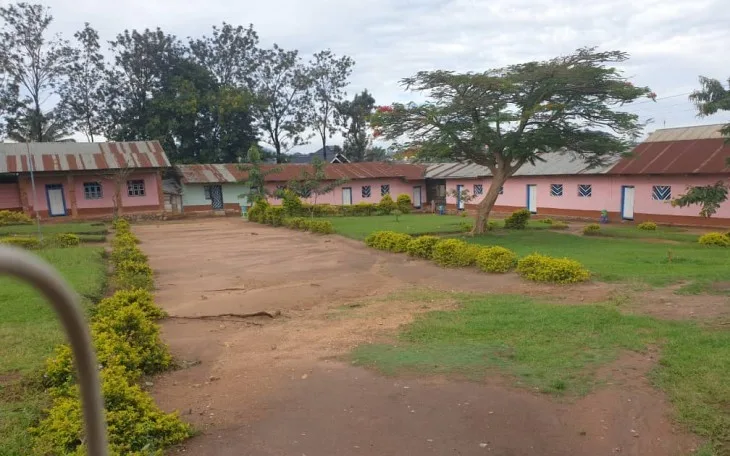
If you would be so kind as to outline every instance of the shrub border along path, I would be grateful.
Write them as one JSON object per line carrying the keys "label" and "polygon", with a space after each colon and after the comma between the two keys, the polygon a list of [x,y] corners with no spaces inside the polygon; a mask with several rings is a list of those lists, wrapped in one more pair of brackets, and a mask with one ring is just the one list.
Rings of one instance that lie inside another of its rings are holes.
{"label": "shrub border along path", "polygon": [[[91,322],[92,339],[96,349],[100,370],[110,448],[110,454],[141,455],[162,454],[162,449],[181,442],[192,435],[191,427],[180,420],[176,413],[166,414],[155,405],[152,397],[138,385],[142,376],[156,373],[170,367],[172,361],[166,346],[159,337],[159,325],[154,321],[164,316],[164,312],[155,305],[150,291],[153,285],[152,271],[147,263],[147,258],[137,246],[138,240],[131,232],[128,221],[121,219],[115,222],[116,237],[113,241],[112,260],[115,268],[112,282],[117,290],[114,295],[101,301],[92,313]],[[71,351],[67,344],[57,347],[55,355],[47,360],[44,381],[52,397],[52,405],[38,425],[30,431],[34,437],[34,451],[39,454],[85,454],[81,407]]]}

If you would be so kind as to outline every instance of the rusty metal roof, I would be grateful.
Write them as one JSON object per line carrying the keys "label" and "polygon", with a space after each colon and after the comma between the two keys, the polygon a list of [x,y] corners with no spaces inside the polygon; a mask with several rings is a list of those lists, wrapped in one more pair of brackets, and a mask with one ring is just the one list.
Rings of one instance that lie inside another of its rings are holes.
{"label": "rusty metal roof", "polygon": [[[583,159],[570,153],[552,153],[543,155],[544,161],[539,161],[534,164],[526,163],[513,175],[518,176],[538,176],[561,175],[590,174],[605,174],[618,159],[613,157],[605,166],[592,167]],[[492,173],[487,167],[470,163],[441,163],[428,166],[425,177],[437,179],[467,179],[489,177]]]}
{"label": "rusty metal roof", "polygon": [[730,168],[726,161],[730,154],[730,144],[726,143],[724,139],[697,139],[691,140],[648,142],[641,143],[632,151],[630,155],[622,159],[610,170],[608,174],[715,174],[730,173]]}
{"label": "rusty metal roof", "polygon": [[[377,162],[368,162],[364,163],[338,163],[326,164],[325,173],[329,180],[348,179],[352,180],[378,178],[401,178],[407,180],[419,180],[424,178],[425,166],[410,164]],[[241,181],[247,179],[247,171],[239,169],[239,164],[211,164],[197,165],[177,165],[176,168],[181,176],[182,182],[187,184],[196,183],[221,183]],[[285,182],[298,179],[303,171],[313,172],[313,166],[305,164],[287,164],[275,165],[265,164],[260,167],[265,171],[278,167],[280,171],[266,175],[265,182]]]}
{"label": "rusty metal roof", "polygon": [[28,157],[31,156],[33,171],[38,172],[70,171],[79,170],[102,170],[126,168],[152,168],[169,167],[170,163],[158,140],[130,142],[79,143],[69,142],[39,143],[0,143],[0,173],[22,173],[30,171]]}

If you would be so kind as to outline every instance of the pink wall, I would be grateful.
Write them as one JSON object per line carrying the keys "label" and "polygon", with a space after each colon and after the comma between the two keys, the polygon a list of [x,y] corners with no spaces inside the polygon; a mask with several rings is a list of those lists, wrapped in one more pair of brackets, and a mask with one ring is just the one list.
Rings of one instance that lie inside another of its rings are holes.
{"label": "pink wall", "polygon": [[[385,179],[353,180],[344,184],[340,187],[336,188],[328,194],[322,195],[317,198],[317,204],[323,204],[342,205],[342,188],[352,188],[352,203],[355,204],[362,202],[369,203],[378,203],[381,198],[381,185],[386,184],[390,186],[390,195],[394,200],[401,194],[407,194],[413,200],[413,195],[414,187],[420,186],[422,205],[425,205],[426,193],[425,184],[423,180],[419,181],[405,181],[393,178],[394,179]],[[362,198],[362,186],[370,186],[371,190],[371,194],[370,198]],[[273,193],[276,189],[276,184],[267,184],[267,190]],[[276,205],[281,204],[281,201],[275,198],[269,198],[270,203]],[[308,198],[303,200],[310,204],[314,202],[313,198]]]}
{"label": "pink wall", "polygon": [[[656,185],[671,186],[671,197],[675,198],[684,192],[688,186],[697,186],[713,184],[719,180],[729,181],[727,175],[687,176],[628,176],[584,175],[580,176],[520,176],[509,179],[504,185],[504,193],[498,197],[496,204],[500,206],[525,207],[527,200],[527,184],[537,185],[537,208],[539,214],[541,208],[593,211],[597,214],[603,209],[613,212],[621,212],[621,186],[635,186],[635,213],[677,216],[698,216],[699,206],[693,206],[685,208],[672,207],[668,201],[660,201],[652,199],[652,187]],[[462,184],[473,195],[473,184],[482,183],[485,195],[492,179],[471,180],[448,180],[446,184],[447,192],[455,190],[457,185]],[[724,203],[713,217],[720,218],[730,218],[730,199]],[[592,197],[578,197],[578,184],[592,184]],[[563,197],[550,196],[550,184],[563,184]],[[448,204],[456,204],[456,199],[450,196],[446,198]],[[484,196],[480,196],[469,204],[477,204]]]}
{"label": "pink wall", "polygon": [[[109,178],[105,180],[103,176],[78,174],[74,178],[77,209],[100,208],[113,208],[114,184]],[[137,206],[148,206],[159,205],[159,195],[157,186],[156,173],[131,173],[126,180],[145,180],[145,196],[137,197],[127,196],[126,182],[122,186],[122,207],[127,208],[133,208]],[[48,210],[45,185],[50,184],[62,184],[66,203],[67,212],[71,214],[71,203],[67,176],[40,176],[35,177],[37,198],[33,200],[30,184],[28,184],[30,203],[33,207],[37,204],[38,210],[43,211]],[[84,196],[84,182],[101,182],[103,198],[87,200]]]}
{"label": "pink wall", "polygon": [[20,194],[19,187],[18,183],[5,183],[0,185],[0,210],[7,209],[14,209],[21,208],[22,204],[20,198]]}

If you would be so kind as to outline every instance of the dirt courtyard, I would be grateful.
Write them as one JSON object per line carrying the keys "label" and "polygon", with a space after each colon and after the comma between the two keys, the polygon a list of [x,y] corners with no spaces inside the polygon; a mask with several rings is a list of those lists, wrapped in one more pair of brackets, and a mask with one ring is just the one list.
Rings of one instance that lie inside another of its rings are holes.
{"label": "dirt courtyard", "polygon": [[[171,452],[198,455],[486,455],[681,455],[695,449],[696,439],[673,429],[665,396],[650,386],[645,376],[654,363],[653,355],[626,355],[600,372],[607,385],[583,398],[568,402],[513,386],[497,378],[478,383],[439,377],[384,377],[341,360],[357,344],[380,340],[421,312],[450,307],[450,302],[406,298],[425,289],[495,293],[518,293],[569,301],[565,288],[527,284],[513,275],[498,276],[463,270],[446,270],[426,262],[364,248],[363,244],[336,236],[320,236],[248,223],[238,219],[224,218],[134,226],[156,275],[157,303],[171,315],[162,322],[163,336],[183,368],[153,379],[152,394],[165,410],[176,410],[201,433]],[[586,302],[603,301],[614,291],[602,283],[572,287],[570,294]]]}

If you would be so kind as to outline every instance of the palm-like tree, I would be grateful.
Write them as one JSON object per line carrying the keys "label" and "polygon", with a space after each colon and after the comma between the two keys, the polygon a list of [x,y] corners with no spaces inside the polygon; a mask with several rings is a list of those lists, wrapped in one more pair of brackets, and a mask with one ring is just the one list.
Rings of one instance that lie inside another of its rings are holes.
{"label": "palm-like tree", "polygon": [[[696,104],[700,116],[708,116],[716,113],[719,111],[730,111],[730,77],[728,80],[728,89],[724,87],[721,81],[701,76],[699,78],[702,89],[693,92],[689,98]],[[721,130],[722,134],[730,139],[730,123],[724,125],[723,129]]]}
{"label": "palm-like tree", "polygon": [[45,114],[41,113],[37,113],[31,110],[26,110],[25,112],[8,122],[8,138],[14,141],[21,142],[74,142],[74,138],[69,138],[70,133],[65,123],[61,120],[52,112]]}

